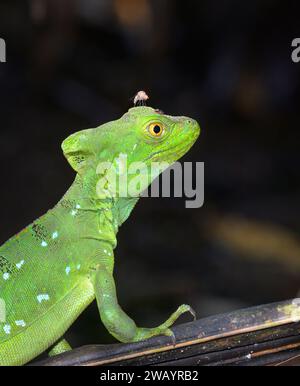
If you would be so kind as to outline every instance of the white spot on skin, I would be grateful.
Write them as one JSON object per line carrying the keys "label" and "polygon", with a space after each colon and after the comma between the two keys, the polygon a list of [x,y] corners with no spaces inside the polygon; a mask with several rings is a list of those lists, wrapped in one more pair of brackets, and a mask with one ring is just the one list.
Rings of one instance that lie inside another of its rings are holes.
{"label": "white spot on skin", "polygon": [[108,255],[111,256],[111,252],[108,252]]}
{"label": "white spot on skin", "polygon": [[8,273],[4,273],[3,275],[3,279],[6,280],[8,280],[10,276],[10,274]]}
{"label": "white spot on skin", "polygon": [[48,245],[46,241],[42,241],[41,246],[43,247],[47,247]]}
{"label": "white spot on skin", "polygon": [[26,261],[22,260],[20,262],[16,264],[17,269],[19,269],[23,266],[21,265],[24,265],[25,262]]}
{"label": "white spot on skin", "polygon": [[77,266],[77,270],[79,270],[81,268],[81,264],[78,264]]}
{"label": "white spot on skin", "polygon": [[71,213],[72,216],[76,216],[76,215],[78,211],[76,210],[72,210]]}
{"label": "white spot on skin", "polygon": [[67,266],[65,269],[66,274],[69,275],[69,274],[71,270],[70,266]]}
{"label": "white spot on skin", "polygon": [[48,301],[50,298],[48,294],[39,294],[38,296],[37,294],[37,299],[40,304],[42,301]]}
{"label": "white spot on skin", "polygon": [[6,334],[10,334],[11,332],[11,326],[8,324],[7,324],[3,326],[3,329]]}
{"label": "white spot on skin", "polygon": [[105,249],[104,248],[104,253],[107,254],[107,250]]}
{"label": "white spot on skin", "polygon": [[56,239],[58,237],[58,233],[56,230],[52,235],[52,239]]}
{"label": "white spot on skin", "polygon": [[79,205],[78,203],[76,206],[76,209],[80,209],[81,207],[80,203]]}
{"label": "white spot on skin", "polygon": [[136,143],[133,147],[133,151],[136,149],[137,145]]}
{"label": "white spot on skin", "polygon": [[15,323],[17,326],[25,327],[26,325],[25,321],[23,320],[16,320]]}

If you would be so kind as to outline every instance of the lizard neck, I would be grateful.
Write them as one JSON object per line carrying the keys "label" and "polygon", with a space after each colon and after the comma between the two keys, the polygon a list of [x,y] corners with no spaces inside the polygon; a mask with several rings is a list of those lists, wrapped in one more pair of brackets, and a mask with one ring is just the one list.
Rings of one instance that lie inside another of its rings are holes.
{"label": "lizard neck", "polygon": [[80,205],[84,206],[88,205],[91,206],[91,209],[102,209],[106,200],[102,200],[97,196],[96,187],[97,182],[96,175],[91,173],[86,173],[84,176],[77,174],[75,180],[66,193],[63,198],[63,200],[69,200],[76,201]]}
{"label": "lizard neck", "polygon": [[137,202],[140,197],[128,198],[117,198],[113,197],[99,198],[99,194],[97,192],[98,175],[91,171],[82,175],[77,174],[75,180],[69,189],[63,197],[59,204],[70,207],[70,210],[76,215],[79,211],[83,217],[86,212],[86,221],[90,221],[93,219],[95,228],[95,232],[100,234],[100,239],[104,239],[106,238],[112,241],[112,245],[116,243],[115,238],[119,227],[126,221]]}

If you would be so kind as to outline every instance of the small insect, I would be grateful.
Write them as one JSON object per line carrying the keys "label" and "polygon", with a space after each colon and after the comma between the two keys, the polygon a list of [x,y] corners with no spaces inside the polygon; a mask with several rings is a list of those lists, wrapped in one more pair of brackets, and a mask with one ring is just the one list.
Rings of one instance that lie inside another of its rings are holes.
{"label": "small insect", "polygon": [[146,93],[145,91],[139,91],[135,96],[133,100],[134,106],[142,106],[146,104],[145,102],[149,99],[149,97]]}

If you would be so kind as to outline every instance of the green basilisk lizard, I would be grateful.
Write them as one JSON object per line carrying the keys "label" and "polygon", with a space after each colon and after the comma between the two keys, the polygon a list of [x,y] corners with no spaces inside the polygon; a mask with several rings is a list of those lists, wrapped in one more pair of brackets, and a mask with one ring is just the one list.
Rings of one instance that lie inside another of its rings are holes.
{"label": "green basilisk lizard", "polygon": [[[132,108],[118,120],[106,123],[96,128],[80,131],[68,137],[62,144],[63,153],[76,173],[75,181],[56,206],[0,247],[0,297],[6,309],[6,319],[0,322],[0,365],[20,365],[29,361],[56,343],[50,354],[56,354],[70,349],[68,343],[62,338],[65,332],[87,306],[96,298],[101,320],[109,332],[121,342],[134,342],[150,338],[161,334],[174,337],[170,327],[182,313],[189,311],[193,314],[193,310],[187,305],[182,305],[160,326],[153,328],[138,327],[135,323],[122,309],[118,303],[113,275],[114,261],[113,251],[116,246],[116,237],[119,227],[128,217],[138,200],[140,195],[161,171],[154,164],[165,162],[164,168],[173,163],[186,153],[195,142],[200,132],[198,122],[186,117],[172,117],[150,107],[139,106]],[[129,185],[139,178],[134,195],[119,194],[125,182]],[[116,175],[120,178],[113,193],[109,180],[112,170],[116,171]],[[143,171],[127,171],[136,162],[144,164]],[[127,167],[125,171],[119,160],[126,156]],[[147,174],[151,167],[154,171],[149,178]]]}

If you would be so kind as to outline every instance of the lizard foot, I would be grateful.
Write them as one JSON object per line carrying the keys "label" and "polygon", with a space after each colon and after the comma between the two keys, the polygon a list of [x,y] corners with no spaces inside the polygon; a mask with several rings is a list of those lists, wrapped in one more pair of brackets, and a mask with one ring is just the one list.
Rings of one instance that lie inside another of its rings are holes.
{"label": "lizard foot", "polygon": [[176,342],[175,336],[173,332],[170,328],[180,316],[184,313],[189,312],[193,317],[195,321],[196,317],[196,312],[188,305],[184,304],[179,306],[177,310],[163,323],[159,326],[154,328],[137,328],[136,334],[133,341],[138,341],[145,340],[151,337],[156,336],[163,335],[170,336],[172,340],[173,345],[175,346]]}
{"label": "lizard foot", "polygon": [[64,339],[63,339],[57,343],[49,352],[48,354],[50,357],[53,356],[72,350],[72,349],[68,342]]}

